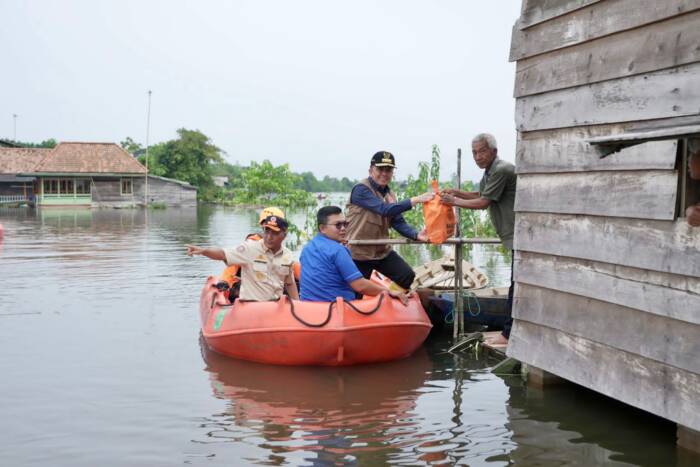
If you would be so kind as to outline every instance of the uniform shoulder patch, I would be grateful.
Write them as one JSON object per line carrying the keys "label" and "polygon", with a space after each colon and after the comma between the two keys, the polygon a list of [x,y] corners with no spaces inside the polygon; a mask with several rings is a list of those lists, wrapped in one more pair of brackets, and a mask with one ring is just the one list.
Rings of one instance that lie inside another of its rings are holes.
{"label": "uniform shoulder patch", "polygon": [[237,252],[241,253],[245,251],[246,249],[244,245],[239,245],[236,249]]}

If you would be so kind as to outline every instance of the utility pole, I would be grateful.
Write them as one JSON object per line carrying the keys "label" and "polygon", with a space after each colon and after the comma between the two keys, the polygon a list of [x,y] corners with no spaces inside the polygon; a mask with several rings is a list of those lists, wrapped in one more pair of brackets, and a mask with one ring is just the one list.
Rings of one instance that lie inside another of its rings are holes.
{"label": "utility pole", "polygon": [[149,147],[150,125],[151,101],[151,97],[152,91],[148,89],[148,104],[147,117],[146,140],[146,148],[145,152],[146,158],[146,162],[145,193],[145,206],[148,207],[148,202],[149,198],[148,187],[149,163]]}
{"label": "utility pole", "polygon": [[13,133],[13,141],[16,142],[16,130],[17,126],[16,123],[18,115],[13,113],[13,124],[14,128]]}

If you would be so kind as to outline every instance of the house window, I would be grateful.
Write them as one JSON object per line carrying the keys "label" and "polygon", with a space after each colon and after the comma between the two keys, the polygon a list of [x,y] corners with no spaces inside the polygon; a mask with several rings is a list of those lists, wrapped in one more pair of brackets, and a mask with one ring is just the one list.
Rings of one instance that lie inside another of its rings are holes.
{"label": "house window", "polygon": [[130,179],[121,179],[121,194],[124,195],[132,195],[133,193],[133,187],[132,180]]}
{"label": "house window", "polygon": [[59,182],[59,194],[64,195],[74,195],[75,193],[74,184],[74,180],[72,179],[60,179]]}
{"label": "house window", "polygon": [[44,179],[43,184],[43,190],[44,194],[53,195],[59,195],[59,183],[58,179]]}
{"label": "house window", "polygon": [[76,179],[75,184],[76,190],[76,194],[81,195],[88,195],[91,193],[91,189],[90,180],[88,179]]}

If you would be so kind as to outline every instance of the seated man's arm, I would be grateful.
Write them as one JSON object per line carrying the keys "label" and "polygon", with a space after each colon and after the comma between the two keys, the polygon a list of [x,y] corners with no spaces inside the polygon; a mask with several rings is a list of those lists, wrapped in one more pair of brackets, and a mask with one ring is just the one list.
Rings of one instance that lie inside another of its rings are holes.
{"label": "seated man's arm", "polygon": [[285,287],[288,294],[291,299],[299,300],[300,299],[296,282],[294,277],[293,268],[290,268],[290,273],[285,282]]}
{"label": "seated man's arm", "polygon": [[700,204],[696,205],[690,206],[686,209],[686,215],[688,224],[694,227],[700,226]]}
{"label": "seated man's arm", "polygon": [[401,299],[402,303],[407,304],[407,298],[405,294],[397,293],[389,290],[388,288],[365,279],[353,261],[347,248],[343,247],[334,254],[333,262],[338,272],[345,282],[356,292],[365,295],[375,296],[380,294],[385,291],[392,297]]}
{"label": "seated man's arm", "polygon": [[369,280],[364,278],[360,278],[353,281],[349,284],[354,291],[363,295],[376,296],[386,291],[392,298],[398,298],[405,306],[408,302],[407,294],[392,291],[385,287]]}

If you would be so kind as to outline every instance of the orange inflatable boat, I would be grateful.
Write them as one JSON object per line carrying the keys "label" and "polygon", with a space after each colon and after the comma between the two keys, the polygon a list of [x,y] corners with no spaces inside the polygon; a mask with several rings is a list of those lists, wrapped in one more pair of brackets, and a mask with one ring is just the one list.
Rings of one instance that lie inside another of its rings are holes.
{"label": "orange inflatable boat", "polygon": [[236,302],[232,305],[228,303],[223,293],[216,288],[217,279],[213,276],[208,278],[201,295],[200,308],[203,338],[211,349],[226,356],[263,363],[283,365],[309,365],[342,366],[395,360],[409,356],[423,343],[432,326],[417,296],[411,298],[407,306],[385,294],[375,297],[347,302],[340,298],[334,302],[304,302],[290,299],[285,296],[277,302]]}

